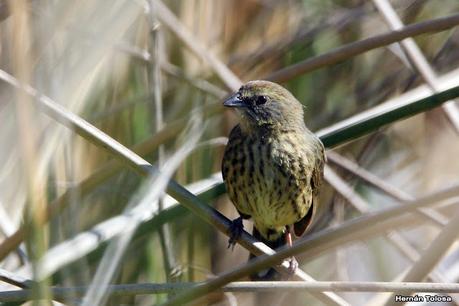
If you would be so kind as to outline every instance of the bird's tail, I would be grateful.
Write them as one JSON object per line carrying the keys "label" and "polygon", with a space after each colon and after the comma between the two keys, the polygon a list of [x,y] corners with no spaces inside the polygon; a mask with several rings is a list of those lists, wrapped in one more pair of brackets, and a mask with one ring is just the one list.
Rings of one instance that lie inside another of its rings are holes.
{"label": "bird's tail", "polygon": [[[272,281],[281,279],[281,274],[273,268],[269,268],[250,275],[250,279],[254,281]],[[270,241],[263,237],[255,227],[253,227],[253,231],[252,233],[255,238],[264,243],[268,246],[273,249],[283,246],[287,244],[286,235],[282,235],[276,240]],[[257,256],[252,254],[251,253],[249,260]]]}

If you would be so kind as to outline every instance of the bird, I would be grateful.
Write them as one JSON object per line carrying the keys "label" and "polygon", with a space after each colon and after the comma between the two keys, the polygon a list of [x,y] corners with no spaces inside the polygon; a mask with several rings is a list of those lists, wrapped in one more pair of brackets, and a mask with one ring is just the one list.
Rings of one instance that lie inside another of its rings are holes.
{"label": "bird", "polygon": [[[326,160],[324,146],[318,137],[307,128],[304,122],[303,105],[284,87],[273,82],[262,80],[254,80],[242,85],[239,90],[226,99],[222,105],[236,110],[239,116],[239,123],[231,130],[222,161],[222,174],[229,197],[239,214],[238,218],[232,220],[228,247],[233,247],[243,230],[243,219],[253,219],[253,236],[273,249],[286,245],[292,246],[292,234],[298,237],[302,235],[311,223],[317,207],[318,195],[323,179],[324,164]],[[252,280],[274,280],[282,277],[278,272],[271,268],[250,276]],[[293,273],[298,264],[295,259],[291,257],[290,264]]]}

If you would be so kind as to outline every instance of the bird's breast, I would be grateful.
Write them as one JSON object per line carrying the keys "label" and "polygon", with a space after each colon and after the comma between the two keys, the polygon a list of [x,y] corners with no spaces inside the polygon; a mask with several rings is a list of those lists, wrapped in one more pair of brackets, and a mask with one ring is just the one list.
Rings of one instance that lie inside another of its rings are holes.
{"label": "bird's breast", "polygon": [[225,154],[223,165],[223,172],[229,195],[238,210],[242,213],[253,217],[256,227],[276,228],[295,223],[307,213],[312,201],[312,193],[310,183],[312,168],[312,156],[300,137],[290,134],[285,134],[278,137],[242,137],[238,139],[230,139]]}

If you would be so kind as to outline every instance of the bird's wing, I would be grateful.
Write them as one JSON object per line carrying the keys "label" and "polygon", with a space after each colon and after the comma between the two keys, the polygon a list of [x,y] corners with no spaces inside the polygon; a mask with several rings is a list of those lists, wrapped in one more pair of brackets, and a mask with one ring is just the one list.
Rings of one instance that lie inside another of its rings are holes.
{"label": "bird's wing", "polygon": [[322,184],[324,175],[324,166],[326,158],[325,154],[325,150],[323,144],[318,139],[318,152],[316,152],[316,157],[312,175],[311,178],[311,187],[314,195],[318,195],[319,188]]}
{"label": "bird's wing", "polygon": [[298,237],[302,236],[303,234],[311,223],[314,213],[314,202],[312,202],[307,214],[300,220],[293,225],[294,229],[295,236]]}
{"label": "bird's wing", "polygon": [[300,220],[294,224],[294,231],[296,236],[299,237],[303,235],[307,228],[311,225],[313,220],[316,216],[318,195],[321,184],[322,186],[323,178],[324,164],[326,159],[325,154],[325,150],[323,145],[318,138],[317,141],[318,146],[317,146],[315,154],[315,162],[312,170],[312,174],[310,179],[310,183],[312,192],[312,198],[311,205],[307,214]]}

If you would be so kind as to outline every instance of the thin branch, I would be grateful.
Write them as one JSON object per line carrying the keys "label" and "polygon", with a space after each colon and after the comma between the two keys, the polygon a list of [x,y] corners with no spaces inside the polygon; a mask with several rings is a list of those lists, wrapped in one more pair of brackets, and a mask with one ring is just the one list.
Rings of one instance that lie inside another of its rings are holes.
{"label": "thin branch", "polygon": [[[361,213],[366,213],[370,211],[370,207],[367,201],[366,201],[337,174],[331,168],[326,165],[324,175],[325,179],[336,191]],[[392,230],[385,232],[386,236],[390,243],[398,249],[406,258],[412,262],[419,258],[419,255],[416,249],[411,246],[397,231]]]}
{"label": "thin branch", "polygon": [[[162,70],[168,74],[174,77],[182,79],[198,89],[213,96],[217,98],[221,98],[225,96],[228,92],[209,82],[204,79],[200,79],[195,76],[191,76],[186,74],[182,69],[176,66],[171,63],[166,61],[166,59],[162,59],[160,65]],[[124,43],[115,45],[115,49],[123,52],[129,55],[145,64],[151,64],[151,54],[146,50],[133,46]]]}
{"label": "thin branch", "polygon": [[[184,216],[188,211],[183,207],[179,205],[171,198],[171,204],[176,203],[170,206],[150,221],[142,225],[135,236],[140,237],[157,230],[158,226],[165,223],[170,222],[180,216]],[[366,231],[367,235],[356,237],[350,237],[343,241],[336,240],[336,244],[331,245],[329,248],[337,247],[342,243],[350,243],[358,241],[360,239],[369,239],[374,236],[377,235],[386,230],[390,230],[396,228],[410,226],[410,227],[417,226],[421,221],[420,219],[412,215],[407,215],[388,223],[380,228],[379,231]],[[206,189],[207,190],[200,189],[199,197],[205,201],[210,201],[216,197],[226,192],[224,187],[222,184],[218,184],[216,188]],[[313,254],[310,256],[301,256],[301,259],[308,261],[312,260],[317,254]],[[440,207],[444,208],[451,205],[455,205],[457,201],[449,201]],[[339,226],[334,229],[339,232],[341,229]],[[438,278],[434,281],[440,282]]]}
{"label": "thin branch", "polygon": [[264,255],[255,258],[250,262],[242,267],[236,268],[202,284],[184,292],[167,301],[164,305],[180,305],[184,303],[200,297],[229,283],[268,267],[273,266],[284,259],[301,253],[303,257],[311,257],[329,249],[334,246],[343,244],[350,240],[360,239],[368,235],[369,231],[379,233],[387,221],[389,223],[400,216],[405,213],[411,212],[415,209],[426,206],[449,199],[457,203],[459,194],[459,183],[451,187],[431,194],[414,201],[408,202],[365,215],[345,222],[339,226],[339,229],[330,228],[310,235],[300,240],[291,247],[285,247],[278,249],[276,253],[269,256]]}
{"label": "thin branch", "polygon": [[[439,91],[439,86],[436,73],[428,62],[413,38],[408,38],[399,42],[399,43],[403,52],[411,64],[418,72],[434,93]],[[403,29],[404,25],[388,0],[373,0],[373,2],[384,18],[392,30],[398,30]],[[449,101],[442,106],[443,110],[456,132],[459,132],[459,110],[454,101]]]}
{"label": "thin branch", "polygon": [[231,91],[235,91],[241,86],[242,82],[233,72],[214,55],[209,50],[207,47],[200,43],[198,39],[192,35],[189,31],[173,13],[159,0],[154,0],[155,7],[158,17],[162,23],[166,25],[196,56],[200,57],[203,61],[211,66],[217,75]]}
{"label": "thin branch", "polygon": [[342,7],[335,8],[332,14],[326,16],[316,24],[307,24],[299,28],[297,32],[292,36],[283,37],[276,41],[261,45],[255,50],[238,54],[232,54],[229,56],[228,65],[235,65],[243,67],[244,71],[248,71],[256,65],[260,63],[266,63],[280,58],[285,54],[285,50],[290,50],[294,48],[296,44],[308,44],[313,42],[319,34],[331,29],[339,33],[348,28],[350,24],[357,22],[362,22],[361,20],[368,16],[370,12],[366,6],[357,6],[359,7],[347,8]]}
{"label": "thin branch", "polygon": [[[402,201],[407,201],[414,200],[414,197],[399,189],[374,175],[374,174],[361,167],[357,164],[333,151],[327,151],[327,160],[348,171],[361,179],[365,182],[378,189],[397,200]],[[448,221],[448,219],[440,213],[430,208],[423,208],[419,210],[423,213],[423,217],[429,220],[434,222],[435,225],[444,226]]]}
{"label": "thin branch", "polygon": [[[154,57],[149,66],[150,78],[150,90],[153,91],[153,101],[154,108],[153,112],[155,115],[155,122],[154,133],[159,131],[164,127],[163,112],[162,85],[161,71],[161,67],[160,67],[163,57],[161,53],[162,35],[156,13],[155,6],[152,0],[148,2],[150,10],[149,12],[150,30],[150,47],[151,53]],[[177,267],[177,261],[173,249],[170,225],[165,223],[158,231],[162,250],[164,267],[166,279],[170,282],[171,271]],[[165,156],[165,149],[163,144],[158,147],[158,159],[157,163],[160,167],[163,165]],[[161,196],[158,201],[158,211],[162,211],[164,207],[163,203],[164,195]]]}
{"label": "thin branch", "polygon": [[[356,115],[331,126],[321,130],[316,133],[319,136],[326,147],[330,148],[358,138],[368,134],[384,126],[429,110],[434,108],[449,100],[459,96],[459,85],[433,95],[429,94],[425,95],[421,98],[419,96],[421,90],[414,91],[408,95],[404,95]],[[417,96],[412,95],[416,92]]]}
{"label": "thin branch", "polygon": [[[119,235],[123,236],[129,233],[133,233],[138,225],[152,218],[157,212],[157,205],[151,205],[158,199],[171,176],[181,160],[192,150],[193,145],[202,132],[194,129],[193,136],[166,162],[160,175],[153,176],[148,183],[148,188],[143,188],[141,197],[136,197],[130,204],[128,209],[122,214],[103,221],[87,231],[80,233],[75,237],[67,240],[55,246],[46,252],[36,265],[40,268],[38,278],[43,279],[55,272],[65,265],[82,257],[98,247],[102,243]],[[21,270],[27,273],[32,265],[25,265]],[[121,251],[118,246],[117,251]]]}
{"label": "thin branch", "polygon": [[[370,211],[369,204],[358,194],[340,177],[332,170],[328,166],[325,169],[325,178],[335,190],[358,210],[362,213]],[[398,232],[395,230],[391,229],[384,232],[388,241],[406,257],[410,262],[414,262],[420,258],[419,252]],[[429,280],[436,282],[444,282],[444,277],[437,271],[435,270],[429,273]],[[420,208],[418,212],[423,211]]]}
{"label": "thin branch", "polygon": [[23,289],[31,288],[34,282],[31,280],[10,272],[6,270],[0,268],[0,281],[1,281]]}
{"label": "thin branch", "polygon": [[[413,281],[419,281],[424,279],[428,274],[438,263],[452,245],[458,238],[457,234],[459,231],[459,211],[448,223],[429,246],[422,254],[418,261],[413,264],[408,270],[403,279],[404,282]],[[385,305],[392,305],[395,297],[392,295],[387,298]]]}
{"label": "thin branch", "polygon": [[[115,218],[121,217],[126,221],[124,225],[120,224],[110,225],[106,226],[105,231],[116,235],[109,244],[93,278],[90,286],[83,299],[82,306],[101,305],[106,304],[106,290],[113,278],[116,272],[122,257],[130,242],[137,227],[152,218],[159,210],[160,197],[164,194],[164,191],[170,179],[183,160],[191,153],[199,138],[201,137],[204,127],[200,119],[191,117],[190,120],[193,124],[187,134],[186,140],[164,163],[157,174],[153,174],[145,184],[140,189],[136,196],[132,197],[131,201],[123,213]],[[43,268],[39,277],[46,277],[52,273],[45,270],[46,264],[54,266],[56,270],[60,268],[57,263],[60,259],[64,261],[73,256],[69,251],[74,250],[81,250],[93,240],[89,236],[89,241],[80,239],[81,244],[74,243],[72,239],[68,240],[52,249],[37,263],[39,268]],[[88,232],[94,236],[94,231],[102,230],[102,225],[98,225]],[[96,248],[101,244],[97,241]],[[79,256],[73,258],[81,258],[81,253]],[[61,247],[66,244],[68,247]],[[54,255],[51,254],[55,251]]]}
{"label": "thin branch", "polygon": [[[2,202],[0,200],[0,230],[5,237],[8,237],[12,235],[17,231],[16,226],[13,222],[11,217],[10,217],[6,211]],[[28,257],[24,249],[24,248],[19,245],[17,245],[16,250],[19,260],[22,264],[28,261]]]}
{"label": "thin branch", "polygon": [[[308,293],[329,291],[334,292],[389,292],[406,293],[410,292],[441,293],[459,293],[459,284],[453,283],[424,283],[402,282],[355,282],[333,281],[305,282],[290,281],[274,282],[233,282],[221,288],[223,292],[253,292],[276,291],[296,291],[300,290]],[[197,286],[203,283],[138,283],[134,284],[109,285],[107,294],[113,297],[118,296],[130,296],[155,294],[174,293]],[[87,289],[86,285],[77,287],[54,287],[50,289],[54,297],[63,300],[82,296]],[[22,302],[33,299],[32,292],[29,290],[0,291],[0,302]]]}
{"label": "thin branch", "polygon": [[204,79],[200,79],[193,76],[193,77],[187,74],[181,69],[177,66],[163,60],[161,63],[161,69],[168,74],[174,77],[182,79],[187,82],[193,86],[197,89],[214,97],[218,99],[222,99],[229,92],[209,82]]}
{"label": "thin branch", "polygon": [[334,171],[327,165],[324,170],[324,178],[335,190],[339,194],[345,199],[358,211],[363,214],[369,212],[369,206],[367,202],[354,191],[352,187],[351,187]]}
{"label": "thin branch", "polygon": [[[11,285],[12,285],[20,288],[24,290],[16,290],[8,291],[6,290],[0,291],[0,302],[9,302],[7,301],[3,301],[2,293],[7,292],[12,292],[11,296],[16,296],[17,299],[16,292],[17,292],[25,299],[13,300],[11,302],[25,301],[30,299],[37,298],[36,290],[33,290],[34,286],[37,286],[37,282],[12,273],[3,269],[0,269],[0,280]],[[62,303],[66,303],[68,305],[74,305],[68,302],[71,296],[67,296],[63,298],[53,297],[52,305],[61,305],[53,301],[57,301]],[[46,292],[52,291],[52,288],[45,288],[50,290]],[[26,292],[30,292],[28,294],[22,295]]]}
{"label": "thin branch", "polygon": [[[66,191],[66,192],[50,203],[48,210],[42,221],[45,223],[64,209],[67,205],[73,194],[87,194],[118,173],[123,168],[123,164],[113,160],[102,165],[90,176]],[[161,130],[146,141],[136,145],[132,150],[138,154],[144,156],[154,151],[161,144],[171,139],[181,132],[186,123],[186,120],[180,119],[170,123]],[[24,226],[22,226],[13,234],[4,239],[0,245],[0,261],[4,259],[11,251],[19,247],[20,243],[24,240]],[[206,108],[205,116],[213,116],[221,107],[215,107],[211,106]]]}
{"label": "thin branch", "polygon": [[365,39],[342,46],[322,55],[309,59],[303,61],[288,67],[279,70],[269,75],[264,79],[282,83],[298,76],[326,66],[333,65],[357,55],[361,54],[370,50],[385,46],[402,40],[408,37],[412,37],[427,33],[433,33],[447,30],[459,24],[459,14],[455,14],[447,17],[443,17],[413,24],[406,26],[399,30],[393,31]]}

